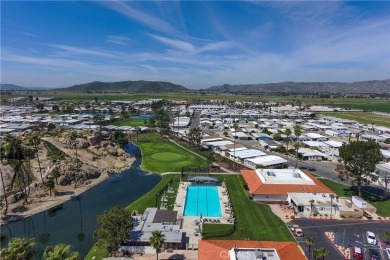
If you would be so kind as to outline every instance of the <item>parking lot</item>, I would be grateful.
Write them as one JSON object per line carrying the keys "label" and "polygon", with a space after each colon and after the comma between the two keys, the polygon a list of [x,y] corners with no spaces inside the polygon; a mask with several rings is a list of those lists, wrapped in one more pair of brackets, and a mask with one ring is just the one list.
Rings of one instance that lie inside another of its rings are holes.
{"label": "parking lot", "polygon": [[[364,259],[370,259],[370,250],[372,249],[377,251],[381,260],[388,260],[385,250],[381,250],[378,245],[382,240],[381,235],[386,231],[390,231],[390,222],[359,221],[333,220],[312,220],[298,219],[288,223],[289,229],[293,224],[298,225],[304,231],[304,237],[296,237],[297,242],[308,255],[308,248],[305,242],[306,237],[313,237],[314,242],[310,250],[323,247],[329,250],[329,254],[327,259],[342,259],[342,256],[336,248],[325,235],[325,232],[333,232],[336,234],[335,239],[337,238],[339,244],[343,245],[346,247],[358,246],[362,248],[364,255]],[[377,241],[378,241],[377,245],[371,245],[367,243],[366,234],[367,231],[375,232]]]}

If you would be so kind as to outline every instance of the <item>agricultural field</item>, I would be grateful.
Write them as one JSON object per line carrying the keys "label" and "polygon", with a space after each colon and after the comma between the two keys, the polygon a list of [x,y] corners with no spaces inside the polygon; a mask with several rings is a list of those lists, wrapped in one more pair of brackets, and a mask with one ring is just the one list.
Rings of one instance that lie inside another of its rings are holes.
{"label": "agricultural field", "polygon": [[332,116],[342,118],[344,119],[355,120],[360,123],[365,124],[374,124],[380,126],[390,127],[390,114],[389,116],[377,114],[369,112],[321,112],[322,115],[328,116]]}
{"label": "agricultural field", "polygon": [[344,108],[358,109],[370,111],[379,112],[386,112],[390,113],[390,100],[389,100],[386,102],[382,102],[368,101],[368,103],[366,99],[366,102],[362,103],[347,103],[333,104],[336,106]]}

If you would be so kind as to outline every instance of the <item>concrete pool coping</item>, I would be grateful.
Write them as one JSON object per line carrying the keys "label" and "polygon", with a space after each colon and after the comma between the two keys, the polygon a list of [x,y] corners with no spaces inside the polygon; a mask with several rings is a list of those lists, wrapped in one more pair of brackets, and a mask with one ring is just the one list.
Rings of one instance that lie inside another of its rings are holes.
{"label": "concrete pool coping", "polygon": [[[199,223],[199,216],[184,216],[184,212],[185,202],[187,191],[187,186],[192,184],[188,182],[180,182],[173,210],[178,212],[178,219],[182,219],[182,228],[186,235],[189,239],[188,243],[189,249],[193,248],[194,249],[198,249],[198,242],[201,238],[201,235],[195,235],[197,229],[199,229],[199,225],[195,223],[198,221]],[[222,217],[203,217],[203,219],[218,219],[221,223],[210,223],[213,224],[233,224],[228,221],[231,217],[231,213],[226,213],[225,210],[228,207],[224,206],[230,203],[228,196],[226,188],[220,185],[215,184],[217,188]]]}

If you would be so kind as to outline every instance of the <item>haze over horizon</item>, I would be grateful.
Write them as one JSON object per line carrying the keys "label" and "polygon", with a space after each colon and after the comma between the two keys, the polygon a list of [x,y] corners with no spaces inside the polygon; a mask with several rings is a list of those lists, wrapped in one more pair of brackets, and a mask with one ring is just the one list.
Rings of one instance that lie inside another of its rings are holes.
{"label": "haze over horizon", "polygon": [[1,2],[1,82],[24,86],[65,87],[95,81],[107,82],[133,80],[168,81],[189,88],[196,89],[225,84],[248,84],[290,81],[316,82],[327,81],[347,82],[388,79],[390,74],[390,3],[385,1],[353,2],[200,2],[109,2],[87,1],[78,2],[64,1],[55,2],[17,1]]}

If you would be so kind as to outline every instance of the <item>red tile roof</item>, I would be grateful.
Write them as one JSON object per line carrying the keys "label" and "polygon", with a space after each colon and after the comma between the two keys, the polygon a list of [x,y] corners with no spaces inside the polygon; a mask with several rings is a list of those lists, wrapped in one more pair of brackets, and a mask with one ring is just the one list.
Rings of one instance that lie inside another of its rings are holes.
{"label": "red tile roof", "polygon": [[298,246],[295,242],[289,242],[267,241],[256,241],[234,240],[199,240],[198,249],[198,260],[229,260],[228,252],[235,246],[238,248],[274,248],[277,252],[281,260],[293,259],[296,260],[305,260],[306,258]]}
{"label": "red tile roof", "polygon": [[247,184],[251,194],[258,194],[283,195],[287,195],[288,192],[307,193],[314,193],[312,192],[321,193],[332,193],[334,192],[317,179],[307,171],[304,172],[308,177],[314,181],[315,185],[310,185],[288,184],[264,184],[258,176],[254,170],[241,170],[241,174],[242,174]]}

